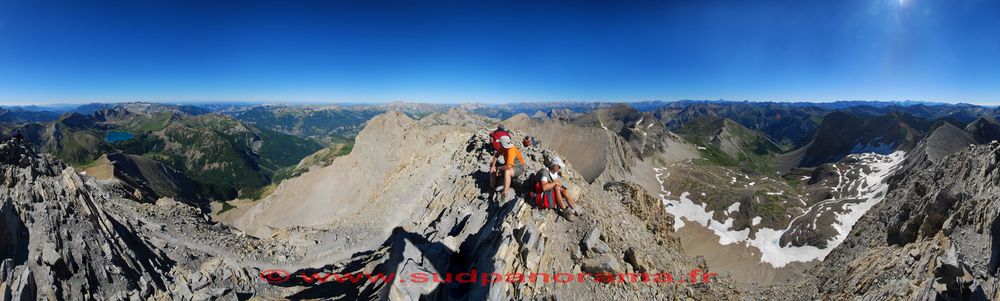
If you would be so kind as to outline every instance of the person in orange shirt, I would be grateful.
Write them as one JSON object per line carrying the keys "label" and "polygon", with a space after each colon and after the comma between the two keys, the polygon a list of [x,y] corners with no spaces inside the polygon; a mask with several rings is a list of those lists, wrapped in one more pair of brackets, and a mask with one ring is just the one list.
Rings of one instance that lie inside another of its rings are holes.
{"label": "person in orange shirt", "polygon": [[[498,152],[493,156],[490,169],[491,179],[491,187],[497,187],[496,182],[498,177],[503,176],[504,180],[503,189],[501,193],[501,200],[507,201],[507,192],[510,187],[512,178],[518,175],[524,168],[525,162],[519,150],[517,149],[509,136],[502,136],[499,141],[504,150]],[[502,160],[502,166],[497,166],[498,160]],[[520,166],[514,163],[518,160],[520,161]]]}

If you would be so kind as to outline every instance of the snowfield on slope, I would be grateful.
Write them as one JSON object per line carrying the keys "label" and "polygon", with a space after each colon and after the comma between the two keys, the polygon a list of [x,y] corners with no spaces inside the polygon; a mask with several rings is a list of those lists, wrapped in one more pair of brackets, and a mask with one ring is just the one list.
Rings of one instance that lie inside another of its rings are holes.
{"label": "snowfield on slope", "polygon": [[[719,242],[722,246],[740,242],[761,251],[761,261],[776,267],[782,267],[792,262],[805,262],[823,259],[837,246],[845,240],[851,229],[863,214],[883,199],[888,188],[884,181],[905,158],[905,152],[898,151],[887,155],[871,153],[849,155],[859,161],[850,168],[856,170],[860,176],[853,181],[845,177],[846,171],[837,170],[839,178],[837,186],[833,188],[837,197],[822,201],[807,208],[802,215],[794,217],[785,229],[757,228],[752,239],[750,236],[752,227],[736,231],[732,229],[734,219],[726,217],[724,221],[713,220],[715,211],[708,211],[704,202],[693,199],[689,192],[682,192],[678,198],[671,197],[664,186],[665,179],[664,174],[665,169],[659,168],[655,169],[657,178],[661,185],[660,197],[668,212],[675,216],[675,230],[683,228],[687,222],[693,222],[709,229],[719,236]],[[781,238],[797,220],[815,210],[827,210],[829,205],[850,199],[862,201],[838,204],[844,209],[835,213],[835,222],[831,226],[837,231],[837,235],[828,240],[827,247],[780,245]],[[740,204],[734,203],[726,213],[738,210]],[[757,216],[752,223],[755,227],[760,221]]]}

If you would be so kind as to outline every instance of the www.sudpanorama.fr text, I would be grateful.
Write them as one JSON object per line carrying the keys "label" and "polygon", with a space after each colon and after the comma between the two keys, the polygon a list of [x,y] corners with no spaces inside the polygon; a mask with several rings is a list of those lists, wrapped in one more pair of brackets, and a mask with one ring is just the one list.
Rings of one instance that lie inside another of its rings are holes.
{"label": "www.sudpanorama.fr text", "polygon": [[512,273],[503,274],[490,272],[479,272],[475,270],[468,272],[438,274],[421,272],[410,273],[404,277],[399,277],[394,273],[353,273],[301,272],[291,273],[285,270],[277,269],[260,271],[260,278],[271,284],[289,284],[316,285],[330,282],[355,284],[368,282],[399,283],[452,283],[465,284],[478,283],[485,286],[495,283],[564,283],[593,281],[599,283],[637,283],[672,284],[712,283],[717,273],[693,269],[688,273],[679,277],[667,272],[655,273]]}

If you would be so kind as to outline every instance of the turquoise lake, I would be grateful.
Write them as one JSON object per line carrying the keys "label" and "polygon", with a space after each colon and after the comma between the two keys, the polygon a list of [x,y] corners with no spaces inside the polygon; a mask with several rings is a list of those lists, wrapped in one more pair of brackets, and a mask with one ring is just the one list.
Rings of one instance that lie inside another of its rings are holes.
{"label": "turquoise lake", "polygon": [[114,143],[115,142],[123,141],[128,140],[134,137],[134,134],[128,132],[116,131],[111,131],[106,134],[105,139],[106,141]]}

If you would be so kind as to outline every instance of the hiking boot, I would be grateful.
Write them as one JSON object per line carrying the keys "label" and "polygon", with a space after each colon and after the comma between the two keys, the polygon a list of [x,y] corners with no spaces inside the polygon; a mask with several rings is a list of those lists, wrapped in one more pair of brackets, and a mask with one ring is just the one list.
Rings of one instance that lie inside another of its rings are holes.
{"label": "hiking boot", "polygon": [[558,215],[562,217],[566,220],[570,222],[575,222],[577,218],[575,214],[566,209],[555,209]]}
{"label": "hiking boot", "polygon": [[505,202],[508,202],[514,199],[515,199],[515,194],[511,193],[507,194],[503,194],[501,197],[501,200]]}

